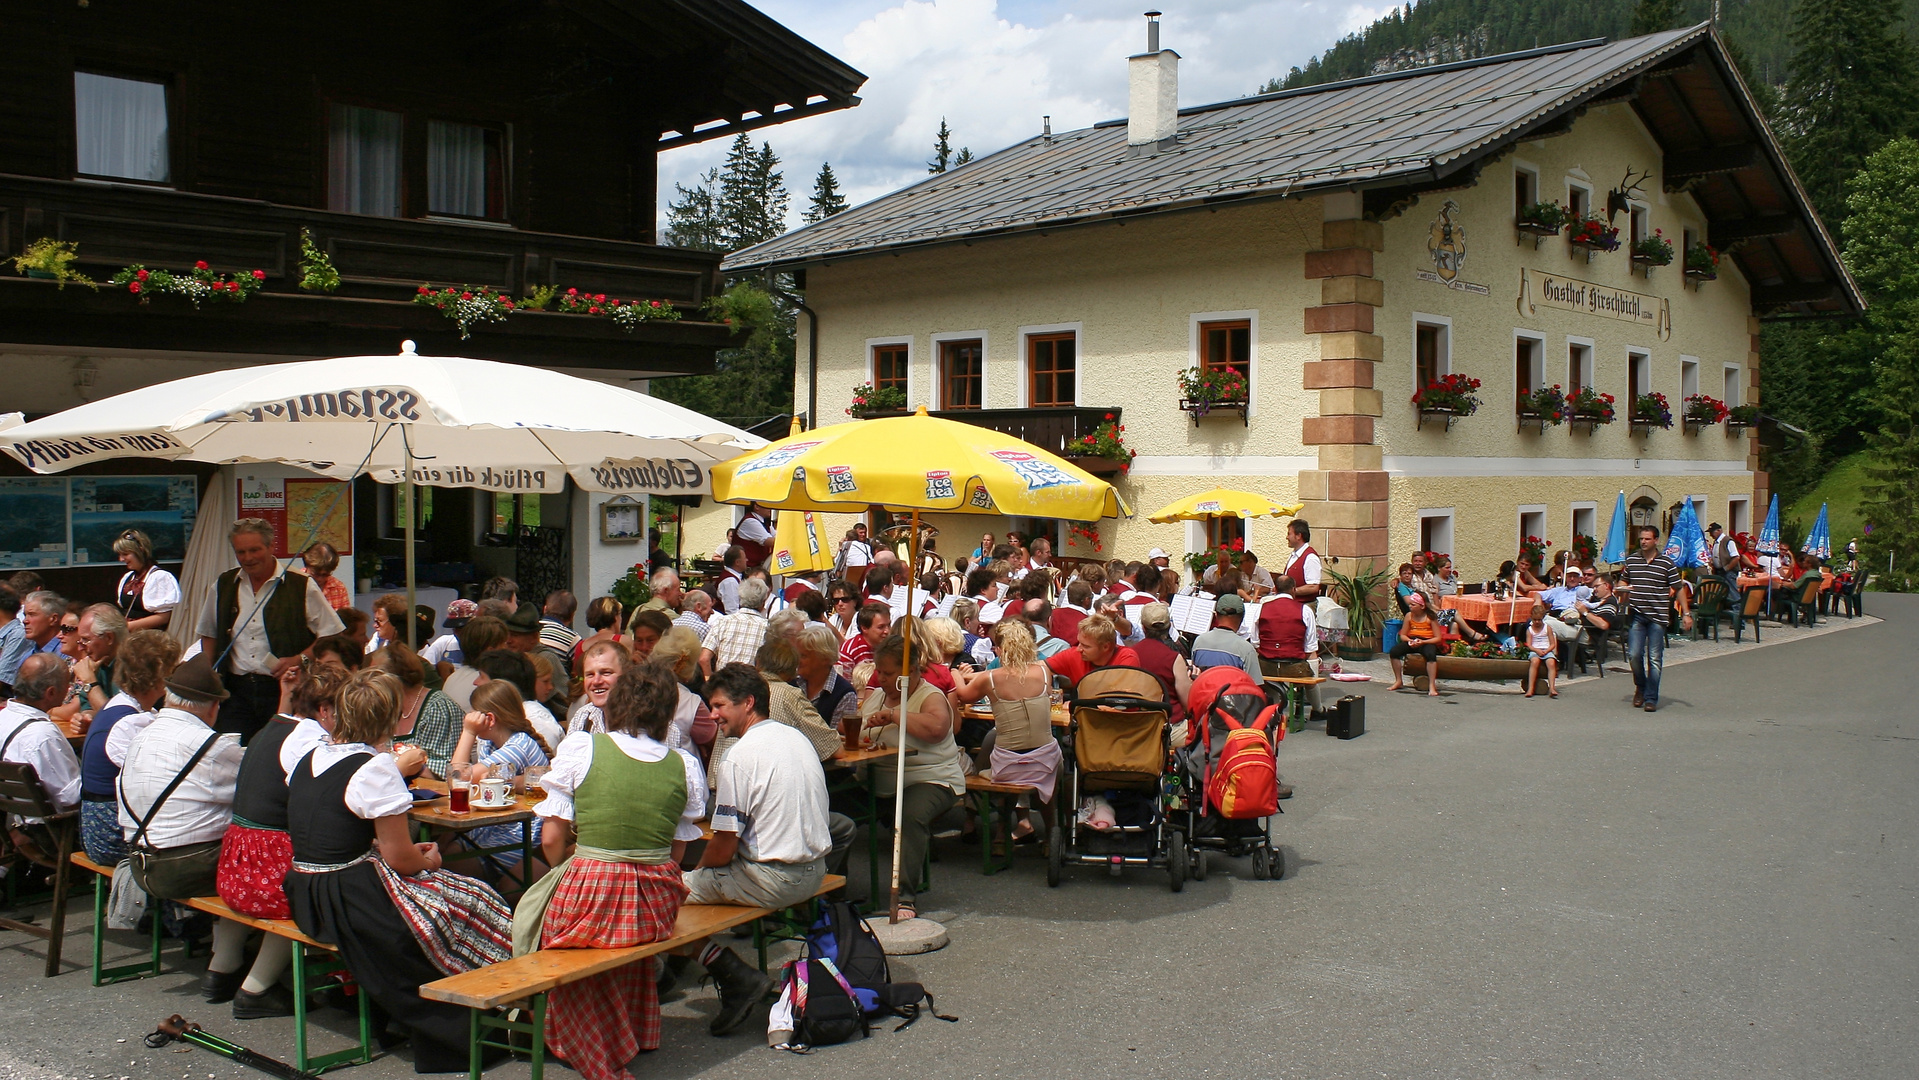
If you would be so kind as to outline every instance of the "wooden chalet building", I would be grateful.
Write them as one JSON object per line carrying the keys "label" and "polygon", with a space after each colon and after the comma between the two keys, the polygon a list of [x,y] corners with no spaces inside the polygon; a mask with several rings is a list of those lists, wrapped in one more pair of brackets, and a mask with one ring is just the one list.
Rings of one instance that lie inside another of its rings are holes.
{"label": "wooden chalet building", "polygon": [[[233,5],[21,0],[9,4],[0,43],[0,251],[9,259],[43,236],[77,243],[78,269],[103,283],[98,292],[0,271],[0,411],[36,417],[116,393],[212,369],[338,355],[397,353],[408,338],[425,354],[472,355],[622,382],[708,371],[731,331],[701,315],[700,305],[721,286],[718,254],[657,245],[655,160],[660,151],[853,105],[864,77],[740,0],[557,0],[528,4],[426,2]],[[635,559],[633,547],[602,548],[590,500],[578,492],[542,497],[441,490],[418,555],[451,582],[500,572],[523,578],[523,597],[560,584],[592,596]],[[493,287],[518,299],[543,286],[673,303],[685,318],[623,330],[610,319],[525,311],[462,342],[452,321],[411,299],[424,283]],[[143,302],[105,281],[131,263],[183,272],[203,260],[214,272],[264,272],[263,287],[243,303]],[[0,550],[0,572],[29,565],[73,595],[103,594],[120,570],[104,551],[80,561],[73,552]],[[366,553],[399,554],[391,492],[362,481],[354,540],[367,578]],[[341,280],[334,293],[301,290],[301,233],[329,257]]]}

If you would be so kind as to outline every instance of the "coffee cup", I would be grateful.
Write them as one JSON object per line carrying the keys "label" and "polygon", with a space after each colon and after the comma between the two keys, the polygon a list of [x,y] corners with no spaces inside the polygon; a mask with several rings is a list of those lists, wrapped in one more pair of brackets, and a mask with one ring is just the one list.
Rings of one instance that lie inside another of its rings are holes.
{"label": "coffee cup", "polygon": [[490,778],[480,782],[474,787],[475,800],[478,805],[490,808],[499,808],[508,805],[511,782],[502,778]]}

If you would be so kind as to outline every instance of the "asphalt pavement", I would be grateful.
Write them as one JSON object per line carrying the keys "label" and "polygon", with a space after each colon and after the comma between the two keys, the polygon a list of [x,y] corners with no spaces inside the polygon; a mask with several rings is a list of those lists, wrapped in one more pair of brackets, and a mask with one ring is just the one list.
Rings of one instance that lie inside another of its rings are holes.
{"label": "asphalt pavement", "polygon": [[[1914,724],[1919,598],[1872,595],[1868,605],[1886,620],[1671,667],[1658,714],[1629,710],[1630,677],[1583,680],[1553,699],[1454,691],[1437,700],[1370,687],[1364,738],[1330,740],[1317,725],[1284,741],[1280,769],[1298,791],[1275,828],[1289,860],[1284,881],[1253,881],[1249,862],[1212,858],[1213,874],[1174,895],[1163,872],[1069,869],[1063,886],[1049,890],[1036,852],[994,878],[980,876],[976,849],[945,843],[921,908],[950,929],[948,949],[895,963],[895,979],[921,979],[958,1024],[929,1020],[802,1056],[768,1049],[756,1033],[716,1041],[704,1033],[716,999],[702,988],[666,1005],[665,1046],[634,1063],[636,1077],[941,1077],[1608,1078],[1912,1077],[1919,1054],[1918,936],[1919,724]],[[138,1037],[178,1011],[225,1037],[282,1058],[292,1055],[290,1021],[237,1022],[193,994],[196,970],[96,990],[86,985],[87,921],[76,902],[65,975],[41,979],[42,943],[0,932],[0,1078],[258,1076],[202,1051],[146,1050]],[[373,1079],[411,1074],[405,1051],[342,1074]],[[529,1074],[519,1062],[487,1074],[512,1080]],[[343,1013],[323,1022],[344,1033]]]}

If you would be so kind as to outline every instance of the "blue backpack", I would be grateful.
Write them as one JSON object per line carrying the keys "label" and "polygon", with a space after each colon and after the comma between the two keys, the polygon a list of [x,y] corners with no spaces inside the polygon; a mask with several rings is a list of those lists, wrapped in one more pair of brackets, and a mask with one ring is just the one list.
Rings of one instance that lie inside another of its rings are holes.
{"label": "blue backpack", "polygon": [[940,1014],[921,983],[892,981],[886,955],[869,925],[850,901],[822,904],[820,916],[809,930],[801,958],[788,964],[786,979],[796,987],[793,1042],[799,1046],[828,1045],[870,1035],[869,1017],[894,1016],[904,1018],[896,1032],[918,1020],[923,1000],[926,1012],[945,1021],[957,1022],[957,1017]]}

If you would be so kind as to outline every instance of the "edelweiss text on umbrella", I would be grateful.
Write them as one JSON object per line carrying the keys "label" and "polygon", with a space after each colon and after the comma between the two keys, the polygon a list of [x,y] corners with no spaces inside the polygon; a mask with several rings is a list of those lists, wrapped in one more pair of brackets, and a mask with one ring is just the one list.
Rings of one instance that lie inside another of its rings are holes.
{"label": "edelweiss text on umbrella", "polygon": [[684,491],[702,488],[706,482],[704,471],[693,459],[652,459],[618,465],[606,464],[594,467],[591,471],[597,486],[610,492],[629,490],[669,491],[678,490]]}
{"label": "edelweiss text on umbrella", "polygon": [[11,445],[13,455],[28,466],[38,463],[49,465],[75,458],[84,458],[95,454],[130,449],[148,453],[157,453],[181,447],[178,441],[163,432],[126,433],[115,436],[90,436],[83,439],[36,440]]}
{"label": "edelweiss text on umbrella", "polygon": [[421,418],[418,393],[405,387],[379,387],[305,395],[275,403],[230,411],[217,419],[228,422],[299,422],[309,420],[345,420],[360,421],[380,419],[398,422],[417,421]]}

